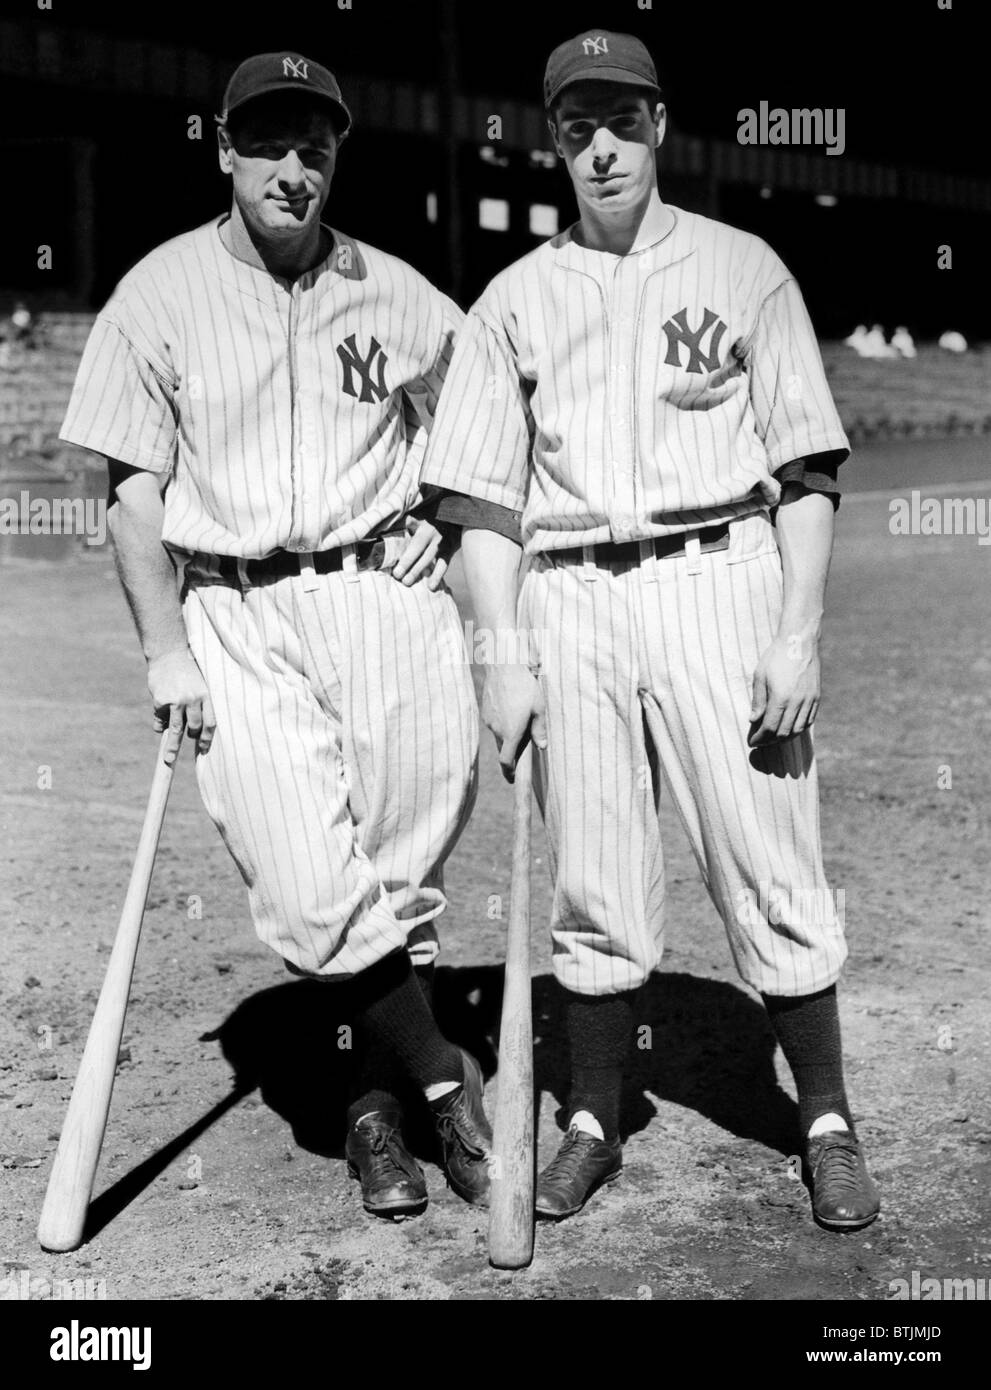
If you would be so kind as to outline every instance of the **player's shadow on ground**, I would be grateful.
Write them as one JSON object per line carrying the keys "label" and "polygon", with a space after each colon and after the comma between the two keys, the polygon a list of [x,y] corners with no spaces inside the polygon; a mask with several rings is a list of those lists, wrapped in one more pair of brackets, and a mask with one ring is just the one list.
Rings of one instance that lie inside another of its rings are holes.
{"label": "player's shadow on ground", "polygon": [[[645,1129],[657,1111],[645,1093],[698,1111],[725,1130],[790,1155],[796,1148],[797,1108],[778,1085],[773,1064],[775,1042],[763,1007],[735,985],[682,974],[654,974],[645,990],[637,1014],[638,1037],[625,1083],[621,1122],[624,1135]],[[299,1146],[328,1156],[341,1153],[346,1126],[345,1113],[355,1054],[347,986],[296,982],[273,987],[242,1002],[213,1034],[234,1072],[235,1087],[242,1093],[259,1087],[263,1101],[289,1123]],[[435,1009],[445,1034],[478,1056],[487,1077],[494,1072],[503,983],[501,967],[439,968],[435,988]],[[568,1068],[560,994],[551,976],[543,975],[533,981],[536,1088],[565,1103]],[[420,1104],[408,1107],[408,1140],[422,1157],[433,1157],[431,1133]]]}
{"label": "player's shadow on ground", "polygon": [[[645,1093],[697,1111],[725,1130],[790,1155],[797,1149],[797,1106],[777,1085],[773,1061],[775,1043],[763,1007],[734,985],[679,973],[652,976],[637,1012],[638,1040],[651,1046],[635,1048],[625,1084],[621,1126],[624,1136],[646,1128],[656,1111]],[[301,981],[278,985],[244,1000],[205,1040],[217,1040],[234,1074],[230,1093],[97,1197],[90,1207],[85,1239],[93,1239],[226,1112],[257,1089],[268,1106],[287,1121],[299,1146],[322,1155],[340,1155],[346,1130],[346,1108],[356,1051],[345,1046],[352,1020],[347,986]],[[487,1076],[494,1072],[503,983],[501,966],[439,969],[436,976],[435,1007],[445,1034],[477,1055]],[[533,981],[536,1089],[565,1103],[568,1071],[560,992],[550,975]],[[421,1158],[436,1159],[432,1129],[421,1101],[408,1107],[404,1130],[408,1143]]]}
{"label": "player's shadow on ground", "polygon": [[[639,999],[636,1014],[636,1041],[625,1076],[620,1124],[623,1138],[647,1128],[657,1111],[647,1094],[694,1110],[738,1137],[756,1140],[787,1155],[796,1151],[798,1108],[778,1084],[774,1065],[775,1041],[764,1007],[736,985],[680,973],[653,974]],[[502,999],[503,970],[493,966],[439,972],[438,1012],[451,1037],[470,1045],[480,1034],[488,1051],[479,1049],[487,1075],[496,1068],[491,1039],[497,1039]],[[564,1124],[569,1070],[561,991],[551,975],[541,975],[533,981],[535,1090],[551,1094],[559,1104],[558,1123]]]}
{"label": "player's shadow on ground", "polygon": [[[725,1130],[787,1154],[797,1151],[798,1108],[778,1085],[774,1065],[774,1038],[762,1006],[735,985],[684,974],[654,974],[637,1009],[638,1040],[650,1046],[635,1048],[625,1082],[621,1128],[625,1137],[647,1127],[656,1110],[644,1092],[701,1113]],[[96,1198],[89,1210],[86,1238],[93,1239],[228,1110],[258,1089],[266,1105],[287,1121],[299,1147],[323,1155],[341,1155],[354,1062],[352,1019],[348,987],[300,980],[252,995],[203,1040],[217,1040],[234,1074],[230,1093]],[[479,1058],[487,1077],[495,1071],[503,985],[501,966],[477,966],[436,972],[435,1007],[444,1032]],[[534,979],[534,1070],[538,1093],[551,1093],[562,1106],[567,1094],[567,1058],[560,992],[551,976]],[[406,1139],[420,1158],[436,1159],[431,1127],[421,1100],[407,1108]]]}

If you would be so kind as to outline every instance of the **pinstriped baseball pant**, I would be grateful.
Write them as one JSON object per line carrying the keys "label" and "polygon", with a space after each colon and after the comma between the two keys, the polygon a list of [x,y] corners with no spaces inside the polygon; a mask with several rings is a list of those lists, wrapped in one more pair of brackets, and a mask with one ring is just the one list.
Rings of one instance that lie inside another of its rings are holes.
{"label": "pinstriped baseball pant", "polygon": [[441,869],[470,815],[476,793],[478,718],[469,666],[450,657],[465,650],[461,625],[449,591],[430,592],[423,581],[406,588],[385,571],[316,575],[312,589],[297,575],[239,589],[222,584],[191,581],[183,605],[190,647],[206,681],[218,722],[210,752],[196,759],[202,799],[245,878],[257,935],[280,954],[294,973],[347,978],[405,944],[416,964],[431,960],[438,950],[434,919],[446,906]]}
{"label": "pinstriped baseball pant", "polygon": [[729,548],[683,556],[601,565],[537,556],[521,587],[519,620],[535,644],[547,713],[547,752],[535,763],[535,785],[547,827],[554,884],[551,927],[554,971],[564,987],[585,995],[609,994],[638,986],[661,961],[664,917],[664,866],[658,816],[662,779],[667,783],[713,903],[724,921],[735,965],[745,982],[763,993],[798,997],[835,982],[847,953],[844,937],[825,878],[820,845],[817,779],[810,732],[758,751],[747,748],[751,678],[779,623],[782,598],[781,560],[766,512],[731,522]]}

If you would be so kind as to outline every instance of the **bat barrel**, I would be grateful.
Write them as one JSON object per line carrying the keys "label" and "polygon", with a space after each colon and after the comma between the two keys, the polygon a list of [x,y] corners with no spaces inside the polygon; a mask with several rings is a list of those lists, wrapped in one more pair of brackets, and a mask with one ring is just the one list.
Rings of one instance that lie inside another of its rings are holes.
{"label": "bat barrel", "polygon": [[505,986],[499,1042],[499,1078],[494,1128],[488,1257],[495,1268],[518,1269],[531,1263],[534,1240],[534,1174],[533,1045],[530,967],[530,865],[532,748],[529,744],[517,762],[515,781],[513,861],[506,957]]}
{"label": "bat barrel", "polygon": [[86,1217],[106,1126],[141,926],[174,769],[163,761],[167,732],[163,736],[140,839],[107,970],[64,1121],[38,1227],[38,1241],[44,1249],[57,1252],[73,1251],[82,1242]]}

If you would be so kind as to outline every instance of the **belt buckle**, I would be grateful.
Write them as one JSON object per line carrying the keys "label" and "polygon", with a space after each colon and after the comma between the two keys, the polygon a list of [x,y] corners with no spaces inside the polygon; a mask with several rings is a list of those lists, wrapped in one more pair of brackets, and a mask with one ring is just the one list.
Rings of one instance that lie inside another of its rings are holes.
{"label": "belt buckle", "polygon": [[[358,569],[377,571],[386,568],[385,562],[390,546],[385,538],[379,537],[364,544],[364,554],[358,555]],[[398,550],[392,557],[391,564],[395,564],[398,557]]]}

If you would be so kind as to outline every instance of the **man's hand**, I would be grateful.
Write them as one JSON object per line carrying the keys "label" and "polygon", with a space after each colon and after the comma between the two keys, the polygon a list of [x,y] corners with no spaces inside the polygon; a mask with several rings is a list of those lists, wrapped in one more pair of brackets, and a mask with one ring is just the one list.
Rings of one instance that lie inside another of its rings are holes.
{"label": "man's hand", "polygon": [[407,519],[406,527],[410,537],[402,554],[391,572],[393,577],[410,587],[426,574],[428,590],[437,590],[442,583],[452,551],[446,544],[444,534],[432,523],[411,517]]}
{"label": "man's hand", "polygon": [[519,664],[490,666],[486,675],[481,704],[481,717],[495,737],[502,772],[509,782],[514,780],[516,762],[529,737],[538,749],[545,750],[547,745],[543,695],[537,680],[527,667]]}
{"label": "man's hand", "polygon": [[194,659],[188,650],[176,650],[157,657],[148,665],[148,684],[154,705],[154,728],[159,734],[169,727],[169,738],[166,745],[165,761],[170,765],[176,760],[184,725],[190,738],[197,740],[197,751],[205,754],[210,747],[216,726],[216,720],[205,682]]}
{"label": "man's hand", "polygon": [[820,700],[820,664],[817,639],[801,635],[783,636],[779,634],[762,656],[754,676],[750,717],[753,723],[748,737],[749,747],[757,747],[781,741],[804,731],[814,723]]}

